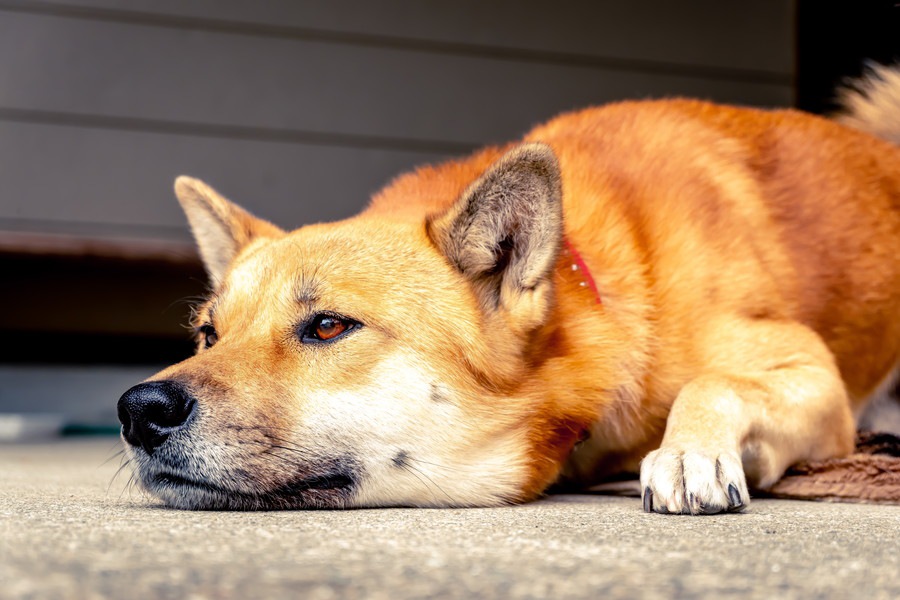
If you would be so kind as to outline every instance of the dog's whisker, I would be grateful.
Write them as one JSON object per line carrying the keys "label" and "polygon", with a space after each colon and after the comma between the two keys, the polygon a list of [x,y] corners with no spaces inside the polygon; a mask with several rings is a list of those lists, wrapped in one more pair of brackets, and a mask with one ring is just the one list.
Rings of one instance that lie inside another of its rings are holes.
{"label": "dog's whisker", "polygon": [[269,435],[266,440],[252,440],[253,443],[269,445],[273,448],[281,449],[304,456],[305,457],[310,458],[314,455],[309,449],[298,445],[289,440],[275,436]]}
{"label": "dog's whisker", "polygon": [[129,499],[131,499],[130,491],[135,483],[136,482],[137,472],[136,470],[133,470],[129,479],[126,483],[119,495],[118,499],[121,500],[126,491],[129,491]]}
{"label": "dog's whisker", "polygon": [[114,483],[120,474],[123,470],[131,465],[131,460],[125,459],[120,465],[114,474],[109,483],[107,490],[107,495],[108,495]]}
{"label": "dog's whisker", "polygon": [[463,470],[454,468],[447,465],[426,461],[415,457],[407,456],[406,459],[412,461],[427,465],[450,472],[459,473],[465,472]]}
{"label": "dog's whisker", "polygon": [[294,429],[267,425],[244,425],[228,424],[223,426],[223,428],[241,431],[255,431],[270,432],[274,431],[281,432],[285,432],[292,435],[297,435],[300,433]]}
{"label": "dog's whisker", "polygon": [[124,448],[123,448],[113,454],[101,463],[97,468],[100,468],[117,458],[123,456],[125,452]]}
{"label": "dog's whisker", "polygon": [[[417,473],[422,477],[429,482],[438,489],[442,493],[447,497],[451,504],[451,506],[454,502],[453,498],[439,485],[430,477],[425,473],[421,470],[407,463],[406,462],[403,466],[406,470],[414,475]],[[433,495],[434,492],[429,489]],[[428,485],[426,482],[426,488]]]}
{"label": "dog's whisker", "polygon": [[190,308],[193,313],[197,305],[201,304],[207,300],[206,296],[200,295],[193,295],[180,298],[173,301],[168,305],[166,309],[167,311],[171,309],[177,305],[186,304],[190,305]]}
{"label": "dog's whisker", "polygon": [[224,445],[236,446],[253,444],[257,445],[264,446],[270,449],[279,449],[283,450],[306,457],[312,457],[313,453],[308,449],[294,444],[288,440],[281,439],[273,436],[270,436],[263,440],[256,439],[248,440],[243,440],[236,444],[226,444]]}
{"label": "dog's whisker", "polygon": [[281,464],[286,465],[293,471],[299,471],[303,470],[304,464],[293,460],[289,457],[273,453],[266,453],[269,459],[279,461]]}
{"label": "dog's whisker", "polygon": [[404,471],[405,471],[414,477],[425,487],[435,500],[436,503],[438,499],[436,494],[427,481],[413,470],[411,468],[409,465],[403,465],[402,467]]}

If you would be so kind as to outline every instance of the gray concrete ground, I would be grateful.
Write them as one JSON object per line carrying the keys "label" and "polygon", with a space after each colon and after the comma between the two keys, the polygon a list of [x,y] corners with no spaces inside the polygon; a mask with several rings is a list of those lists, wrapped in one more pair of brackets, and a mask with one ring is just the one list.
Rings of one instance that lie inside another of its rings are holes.
{"label": "gray concrete ground", "polygon": [[404,509],[243,513],[172,511],[123,486],[129,475],[110,485],[119,460],[104,461],[119,449],[112,438],[0,446],[0,598],[422,598],[426,597],[541,598],[722,597],[777,598],[900,598],[900,508],[763,500],[754,501],[749,514],[708,517],[663,516],[642,514],[638,498],[559,495],[530,505],[493,509],[442,510]]}

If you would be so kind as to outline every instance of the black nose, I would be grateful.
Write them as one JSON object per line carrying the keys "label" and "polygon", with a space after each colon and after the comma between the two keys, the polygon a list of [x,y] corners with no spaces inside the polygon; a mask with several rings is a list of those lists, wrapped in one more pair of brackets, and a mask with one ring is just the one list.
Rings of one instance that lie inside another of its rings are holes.
{"label": "black nose", "polygon": [[118,417],[122,424],[123,435],[129,444],[142,447],[149,455],[164,442],[170,434],[186,426],[191,418],[196,402],[187,390],[175,381],[156,381],[137,385],[126,391],[118,401]]}

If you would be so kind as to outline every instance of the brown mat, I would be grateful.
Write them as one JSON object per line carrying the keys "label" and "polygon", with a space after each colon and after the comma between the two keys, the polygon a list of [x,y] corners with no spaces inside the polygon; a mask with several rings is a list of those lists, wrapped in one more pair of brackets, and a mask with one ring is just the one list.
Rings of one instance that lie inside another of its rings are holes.
{"label": "brown mat", "polygon": [[[852,502],[900,505],[900,437],[886,433],[858,432],[856,452],[845,458],[803,463],[793,467],[767,492],[754,490],[751,496],[837,502]],[[618,481],[610,481],[591,487],[587,491],[595,494],[640,497],[640,485],[636,479],[626,479]]]}
{"label": "brown mat", "polygon": [[794,466],[767,492],[761,495],[770,497],[840,502],[855,502],[900,505],[900,437],[884,433],[858,432],[856,452],[849,457],[804,463]]}

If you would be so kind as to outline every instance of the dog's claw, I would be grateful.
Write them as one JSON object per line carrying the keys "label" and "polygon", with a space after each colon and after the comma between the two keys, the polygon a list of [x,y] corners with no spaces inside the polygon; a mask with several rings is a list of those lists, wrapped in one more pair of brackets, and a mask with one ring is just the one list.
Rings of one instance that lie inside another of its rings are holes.
{"label": "dog's claw", "polygon": [[735,485],[732,483],[728,485],[728,495],[731,507],[733,509],[741,508],[744,504],[741,497],[740,493]]}
{"label": "dog's claw", "polygon": [[686,506],[691,514],[695,515],[704,513],[705,509],[699,498],[695,495],[688,492]]}
{"label": "dog's claw", "polygon": [[732,452],[705,452],[664,447],[649,454],[641,464],[641,486],[643,490],[644,510],[662,514],[673,513],[700,515],[742,511],[749,503],[749,495],[744,483],[744,475],[740,457]]}

